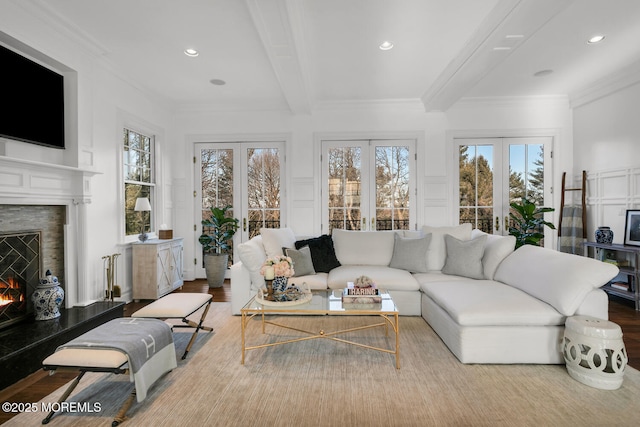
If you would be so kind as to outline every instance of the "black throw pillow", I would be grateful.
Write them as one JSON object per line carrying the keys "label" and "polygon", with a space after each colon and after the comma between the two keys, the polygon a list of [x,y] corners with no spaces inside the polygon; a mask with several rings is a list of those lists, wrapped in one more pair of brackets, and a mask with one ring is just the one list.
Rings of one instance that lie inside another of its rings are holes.
{"label": "black throw pillow", "polygon": [[309,246],[313,265],[315,271],[328,273],[332,269],[341,266],[341,265],[336,256],[331,236],[327,235],[322,235],[318,237],[295,242],[295,248],[299,249],[305,246]]}

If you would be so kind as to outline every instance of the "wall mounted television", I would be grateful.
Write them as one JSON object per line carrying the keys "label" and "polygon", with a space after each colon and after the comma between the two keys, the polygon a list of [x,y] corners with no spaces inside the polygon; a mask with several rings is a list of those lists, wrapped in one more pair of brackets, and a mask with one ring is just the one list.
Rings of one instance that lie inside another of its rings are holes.
{"label": "wall mounted television", "polygon": [[61,149],[65,149],[64,120],[64,76],[0,45],[0,136],[30,143]]}

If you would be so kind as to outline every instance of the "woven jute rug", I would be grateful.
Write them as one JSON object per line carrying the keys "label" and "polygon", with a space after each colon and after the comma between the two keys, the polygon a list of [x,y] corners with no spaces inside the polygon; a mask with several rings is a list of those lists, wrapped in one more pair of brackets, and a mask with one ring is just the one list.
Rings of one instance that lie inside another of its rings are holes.
{"label": "woven jute rug", "polygon": [[[178,367],[154,384],[145,402],[133,404],[123,425],[140,426],[544,426],[637,426],[640,389],[640,372],[627,367],[622,387],[614,391],[599,390],[582,384],[571,378],[563,365],[463,365],[455,358],[421,317],[400,317],[401,369],[396,369],[393,355],[322,339],[247,351],[245,365],[241,364],[241,318],[231,315],[229,303],[213,303],[206,322],[214,327],[215,333],[201,332],[186,360],[178,360]],[[96,412],[69,412],[55,415],[49,424],[53,426],[108,426],[133,387],[126,375],[87,374],[69,400],[91,405],[99,403],[100,410]],[[277,318],[305,330],[327,331],[362,325],[373,319],[365,317],[302,316]],[[253,319],[248,326],[247,337],[254,344],[301,336],[298,332],[269,327],[263,336],[258,319]],[[383,346],[393,346],[393,333],[386,337],[381,329],[350,332],[349,338],[362,343]],[[7,422],[8,426],[38,426],[46,413],[23,413]],[[174,333],[178,359],[186,345],[190,332]],[[67,387],[63,387],[38,403],[55,403]]]}

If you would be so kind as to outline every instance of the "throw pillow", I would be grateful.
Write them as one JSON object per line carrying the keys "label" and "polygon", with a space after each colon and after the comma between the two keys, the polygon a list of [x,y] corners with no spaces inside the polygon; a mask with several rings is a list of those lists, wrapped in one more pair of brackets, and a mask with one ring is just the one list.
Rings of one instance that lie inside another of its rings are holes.
{"label": "throw pillow", "polygon": [[427,273],[427,267],[426,256],[431,238],[431,234],[418,238],[413,237],[409,238],[402,237],[395,233],[393,255],[389,267],[401,269],[414,273]]}
{"label": "throw pillow", "polygon": [[474,239],[465,241],[457,239],[449,234],[444,237],[446,246],[446,260],[442,272],[446,274],[466,277],[476,279],[484,279],[484,275],[482,261],[487,236],[481,236]]}
{"label": "throw pillow", "polygon": [[293,277],[296,277],[316,274],[314,268],[312,260],[311,253],[309,246],[304,246],[298,250],[291,248],[284,248],[284,254],[292,259],[294,271],[295,273]]}
{"label": "throw pillow", "polygon": [[427,226],[423,226],[422,230],[425,235],[431,233],[432,237],[427,254],[427,264],[429,271],[441,271],[444,265],[446,258],[446,248],[444,238],[444,236],[448,234],[460,240],[467,240],[471,239],[472,226],[470,223],[467,223],[456,226],[445,226],[439,227]]}
{"label": "throw pillow", "polygon": [[489,234],[485,233],[475,228],[472,232],[472,240],[480,236],[486,236],[487,240],[485,244],[485,248],[482,261],[485,279],[493,280],[496,271],[501,262],[510,254],[514,251],[516,240],[514,236],[505,236]]}
{"label": "throw pillow", "polygon": [[252,287],[255,289],[262,287],[264,283],[264,279],[259,270],[266,259],[266,256],[261,235],[257,235],[248,241],[238,245],[237,250],[240,260],[250,273]]}
{"label": "throw pillow", "polygon": [[260,233],[263,237],[263,243],[267,257],[271,257],[283,254],[282,249],[284,247],[293,247],[296,239],[293,231],[289,228],[282,228],[278,229],[270,228],[261,228]]}
{"label": "throw pillow", "polygon": [[311,256],[314,269],[316,273],[322,272],[327,273],[334,268],[338,267],[341,265],[336,256],[331,236],[327,235],[323,235],[315,238],[297,241],[295,243],[295,248],[298,249],[308,245],[311,252]]}

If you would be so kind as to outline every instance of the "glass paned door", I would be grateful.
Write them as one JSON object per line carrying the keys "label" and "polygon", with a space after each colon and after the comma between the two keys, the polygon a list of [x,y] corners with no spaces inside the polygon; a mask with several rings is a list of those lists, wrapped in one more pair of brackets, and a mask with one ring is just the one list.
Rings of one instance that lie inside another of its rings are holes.
{"label": "glass paned door", "polygon": [[494,185],[494,145],[489,141],[472,145],[458,145],[459,155],[459,223],[470,223],[476,228],[491,234],[495,228],[492,224],[494,216],[494,193],[496,189]]}
{"label": "glass paned door", "polygon": [[[273,142],[251,142],[199,143],[195,145],[196,216],[195,220],[196,264],[196,277],[205,277],[202,249],[197,239],[203,231],[201,221],[210,215],[210,208],[214,206],[220,207],[233,206],[228,212],[230,216],[240,219],[240,227],[233,240],[237,244],[257,235],[262,227],[279,228],[282,222],[281,203],[282,195],[284,143],[279,141]],[[233,261],[233,248],[229,253],[231,264]]]}
{"label": "glass paned door", "polygon": [[415,210],[413,201],[415,194],[415,140],[352,140],[350,141],[323,141],[323,230],[329,233],[335,228],[351,230],[380,230],[409,229],[415,222]]}
{"label": "glass paned door", "polygon": [[375,221],[374,230],[410,230],[411,212],[411,188],[410,159],[411,151],[408,145],[383,145],[375,144],[375,162],[374,166],[375,176]]}
{"label": "glass paned door", "polygon": [[246,169],[246,202],[247,208],[243,215],[243,233],[247,233],[245,238],[249,239],[260,233],[260,228],[280,228],[281,222],[280,206],[281,192],[281,181],[280,150],[276,148],[252,148],[243,149],[243,164]]}
{"label": "glass paned door", "polygon": [[328,176],[324,181],[327,185],[327,192],[328,214],[328,227],[329,233],[335,228],[349,230],[360,230],[366,227],[366,217],[362,213],[361,197],[363,184],[362,159],[364,148],[362,142],[354,146],[342,146],[331,144],[326,149]]}
{"label": "glass paned door", "polygon": [[508,235],[510,203],[521,201],[524,196],[535,202],[537,206],[548,206],[551,200],[551,161],[552,137],[524,137],[520,138],[491,138],[455,139],[458,156],[458,210],[460,223],[469,222],[475,227],[488,233]]}

